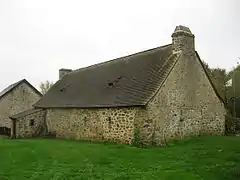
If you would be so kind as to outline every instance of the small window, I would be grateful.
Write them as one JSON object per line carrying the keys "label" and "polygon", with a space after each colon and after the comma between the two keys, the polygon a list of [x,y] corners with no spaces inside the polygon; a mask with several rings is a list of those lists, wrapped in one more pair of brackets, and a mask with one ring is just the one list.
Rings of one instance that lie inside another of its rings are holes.
{"label": "small window", "polygon": [[184,121],[183,112],[182,108],[180,111],[180,121]]}
{"label": "small window", "polygon": [[31,119],[30,122],[30,126],[34,126],[34,119]]}
{"label": "small window", "polygon": [[108,128],[111,129],[112,128],[112,124],[111,117],[109,117],[107,118],[108,122]]}
{"label": "small window", "polygon": [[87,123],[87,118],[86,115],[83,119],[84,123],[85,127]]}

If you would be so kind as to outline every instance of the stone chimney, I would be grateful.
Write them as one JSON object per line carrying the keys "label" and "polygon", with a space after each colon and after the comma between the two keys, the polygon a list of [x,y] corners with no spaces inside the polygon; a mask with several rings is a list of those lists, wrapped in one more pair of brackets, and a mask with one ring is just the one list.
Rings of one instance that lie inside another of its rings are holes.
{"label": "stone chimney", "polygon": [[195,45],[194,41],[195,37],[191,32],[189,28],[181,25],[180,25],[176,27],[174,33],[172,35],[173,53],[183,52],[184,53],[191,53],[195,51]]}
{"label": "stone chimney", "polygon": [[73,71],[71,70],[73,69],[65,69],[63,68],[59,70],[59,79],[62,79],[63,76]]}

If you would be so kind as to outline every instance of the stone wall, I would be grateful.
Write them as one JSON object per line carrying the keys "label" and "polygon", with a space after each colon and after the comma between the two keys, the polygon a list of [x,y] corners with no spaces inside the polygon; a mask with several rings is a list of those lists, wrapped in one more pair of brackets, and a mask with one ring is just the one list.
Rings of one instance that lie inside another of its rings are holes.
{"label": "stone wall", "polygon": [[67,109],[59,108],[52,109],[47,109],[47,116],[46,120],[49,132],[50,134],[55,133],[56,137],[86,140],[109,141],[126,143],[130,144],[133,137],[133,129],[135,117],[138,108],[99,108],[87,109],[65,108]]}
{"label": "stone wall", "polygon": [[42,136],[46,134],[47,133],[47,129],[45,121],[46,111],[44,110],[38,110],[37,112],[31,113],[12,121],[15,121],[16,125],[16,138],[37,137]]}
{"label": "stone wall", "polygon": [[10,118],[9,120],[9,116],[19,113],[28,109],[32,108],[32,105],[37,102],[40,98],[41,96],[32,89],[28,84],[24,83],[22,83],[17,87],[6,95],[1,98],[0,101],[0,126],[5,126],[9,128],[13,128],[11,126],[12,124]]}
{"label": "stone wall", "polygon": [[225,111],[223,103],[219,99],[213,89],[195,53],[193,54],[182,54],[178,61],[161,88],[143,111],[139,113],[137,118],[140,123],[140,126],[143,138],[149,143],[163,144],[172,139],[182,139],[183,137],[201,135],[223,135],[225,130]]}
{"label": "stone wall", "polygon": [[176,37],[176,34],[173,38],[173,52],[178,53],[176,52],[185,51],[194,51],[194,37],[190,36],[192,35],[187,36],[177,35]]}

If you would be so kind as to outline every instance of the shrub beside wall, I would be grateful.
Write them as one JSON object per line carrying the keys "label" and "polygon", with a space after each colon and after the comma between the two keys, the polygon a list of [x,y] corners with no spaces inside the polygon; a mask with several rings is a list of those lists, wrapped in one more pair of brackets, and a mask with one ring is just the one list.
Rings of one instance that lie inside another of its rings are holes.
{"label": "shrub beside wall", "polygon": [[236,131],[239,130],[240,130],[240,118],[235,118],[231,116],[227,115],[225,117],[225,125],[226,135],[235,134],[236,134]]}

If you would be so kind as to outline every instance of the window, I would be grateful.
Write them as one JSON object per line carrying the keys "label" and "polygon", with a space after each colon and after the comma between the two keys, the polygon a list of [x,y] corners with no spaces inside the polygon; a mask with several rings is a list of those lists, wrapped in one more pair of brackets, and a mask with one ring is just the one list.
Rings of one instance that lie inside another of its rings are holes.
{"label": "window", "polygon": [[87,117],[85,115],[83,119],[84,123],[84,126],[86,126],[87,122]]}
{"label": "window", "polygon": [[107,118],[108,124],[108,128],[111,129],[112,128],[112,124],[111,117],[109,117]]}
{"label": "window", "polygon": [[183,112],[182,108],[180,111],[180,121],[184,121]]}
{"label": "window", "polygon": [[34,119],[31,119],[29,124],[30,126],[34,126]]}

